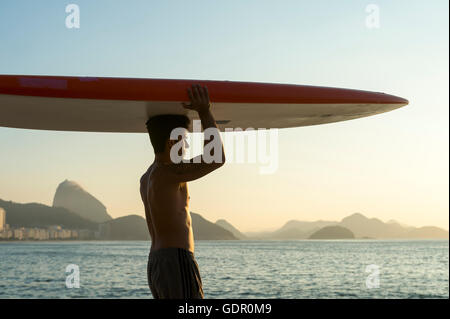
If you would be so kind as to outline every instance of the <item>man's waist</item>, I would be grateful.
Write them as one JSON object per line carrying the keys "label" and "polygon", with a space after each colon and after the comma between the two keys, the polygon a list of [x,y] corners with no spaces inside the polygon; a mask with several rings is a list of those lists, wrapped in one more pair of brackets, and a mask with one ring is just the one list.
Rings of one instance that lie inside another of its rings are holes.
{"label": "man's waist", "polygon": [[190,256],[194,259],[194,252],[182,247],[163,247],[161,248],[151,249],[149,255],[149,257],[155,257],[163,255],[183,254],[186,255]]}

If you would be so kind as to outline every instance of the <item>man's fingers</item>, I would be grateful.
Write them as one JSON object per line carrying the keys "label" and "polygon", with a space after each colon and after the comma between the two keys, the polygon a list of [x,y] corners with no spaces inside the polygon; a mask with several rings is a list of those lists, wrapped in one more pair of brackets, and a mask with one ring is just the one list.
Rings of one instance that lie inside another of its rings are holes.
{"label": "man's fingers", "polygon": [[[187,89],[189,98],[191,102],[191,106],[192,108],[192,104],[203,103],[201,104],[206,103],[205,104],[210,102],[209,98],[209,94],[208,90],[206,86],[202,87],[202,86],[198,84],[194,84],[191,86],[192,87]],[[182,105],[185,106],[185,104]]]}
{"label": "man's fingers", "polygon": [[205,97],[208,102],[209,102],[210,98],[209,99],[209,94],[207,86],[205,86],[204,89]]}
{"label": "man's fingers", "polygon": [[205,87],[200,86],[202,87],[200,87],[201,97],[202,100],[205,104],[207,101],[207,93],[206,95]]}
{"label": "man's fingers", "polygon": [[205,92],[205,88],[199,85],[196,87],[198,88],[199,98],[199,102],[203,103],[207,103],[208,102],[207,93]]}
{"label": "man's fingers", "polygon": [[189,98],[191,102],[195,99],[194,98],[192,92],[190,88],[187,89]]}
{"label": "man's fingers", "polygon": [[198,85],[193,85],[193,91],[192,89],[193,93],[194,99],[199,100],[201,99],[201,97],[198,87]]}

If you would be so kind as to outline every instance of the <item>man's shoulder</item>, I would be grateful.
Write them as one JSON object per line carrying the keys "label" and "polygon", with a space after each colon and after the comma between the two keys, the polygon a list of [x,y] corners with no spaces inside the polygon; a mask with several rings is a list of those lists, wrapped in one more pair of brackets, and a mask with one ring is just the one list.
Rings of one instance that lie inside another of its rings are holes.
{"label": "man's shoulder", "polygon": [[167,177],[169,173],[173,171],[173,165],[175,164],[164,163],[160,163],[157,165],[155,165],[144,174],[141,178],[141,185],[144,181],[145,183],[152,182],[150,183],[159,182],[163,182],[167,181]]}
{"label": "man's shoulder", "polygon": [[140,182],[141,184],[145,183],[148,179],[149,173],[148,169],[140,178]]}

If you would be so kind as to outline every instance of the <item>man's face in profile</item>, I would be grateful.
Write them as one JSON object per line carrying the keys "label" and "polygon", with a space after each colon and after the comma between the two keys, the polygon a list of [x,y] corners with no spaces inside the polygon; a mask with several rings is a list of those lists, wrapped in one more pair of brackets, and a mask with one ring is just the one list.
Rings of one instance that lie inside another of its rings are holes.
{"label": "man's face in profile", "polygon": [[189,147],[188,139],[189,137],[188,130],[184,128],[177,128],[177,138],[175,139],[169,139],[168,144],[170,150],[170,154],[172,162],[177,163],[178,163],[180,159],[185,159],[186,154]]}
{"label": "man's face in profile", "polygon": [[182,153],[181,155],[184,159],[186,154],[189,147],[188,138],[188,131],[186,128],[185,131],[183,135],[179,137],[179,142],[181,139],[182,143],[181,151]]}

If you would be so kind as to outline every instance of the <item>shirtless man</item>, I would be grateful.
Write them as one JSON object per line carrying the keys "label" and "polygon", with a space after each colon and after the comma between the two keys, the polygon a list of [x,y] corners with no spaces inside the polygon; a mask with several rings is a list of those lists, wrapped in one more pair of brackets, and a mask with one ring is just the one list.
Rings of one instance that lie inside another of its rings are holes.
{"label": "shirtless man", "polygon": [[[190,124],[189,118],[183,115],[161,115],[150,118],[146,123],[155,153],[155,160],[140,180],[140,190],[145,209],[147,224],[152,240],[148,263],[147,272],[149,287],[155,299],[169,298],[174,299],[203,298],[203,289],[197,262],[194,257],[194,240],[189,209],[189,198],[187,182],[200,178],[222,166],[225,161],[223,145],[219,134],[217,140],[213,140],[209,143],[219,143],[222,154],[221,161],[209,163],[204,161],[205,152],[189,162],[173,163],[169,152],[176,143],[182,143],[181,153],[185,151],[185,137],[178,140],[170,140],[170,134],[173,129],[180,127],[188,129]],[[199,85],[193,85],[187,91],[191,104],[181,103],[184,108],[197,111],[204,131],[208,128],[218,128],[210,109],[208,89]]]}

